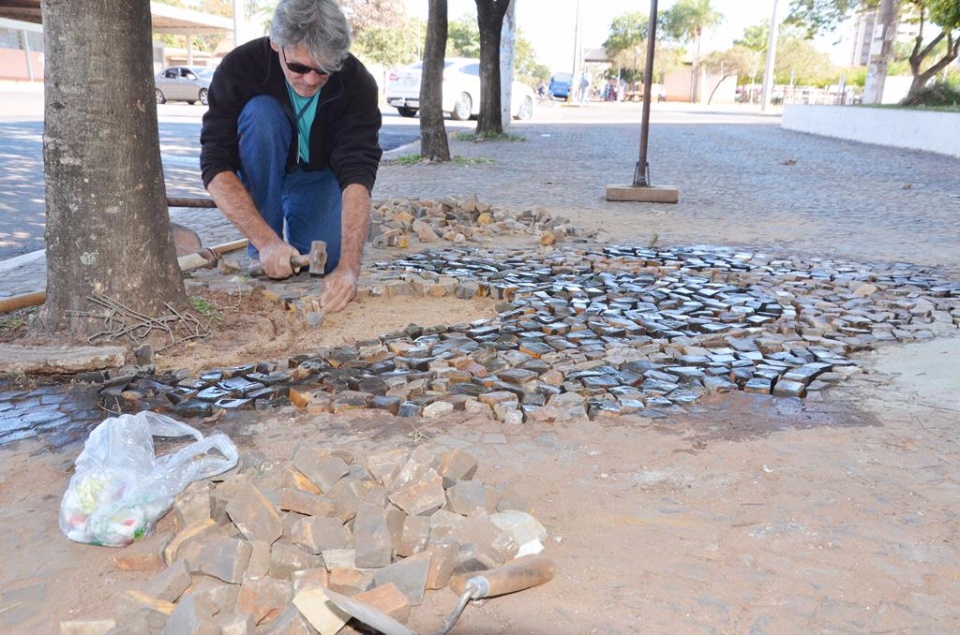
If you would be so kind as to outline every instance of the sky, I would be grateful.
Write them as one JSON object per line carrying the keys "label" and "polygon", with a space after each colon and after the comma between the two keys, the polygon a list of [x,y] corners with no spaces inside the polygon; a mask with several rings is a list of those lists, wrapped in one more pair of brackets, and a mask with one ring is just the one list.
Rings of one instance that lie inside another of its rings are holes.
{"label": "sky", "polygon": [[[574,35],[576,31],[578,3],[580,16],[580,38],[585,48],[600,48],[607,38],[612,20],[623,13],[638,12],[649,17],[650,5],[648,0],[517,0],[516,11],[517,25],[534,48],[540,61],[554,71],[570,70],[574,61]],[[711,32],[706,32],[701,47],[701,53],[729,48],[734,40],[741,37],[746,27],[769,22],[772,16],[775,0],[711,0],[711,4],[724,18],[723,22]],[[457,20],[467,14],[476,16],[476,0],[448,0],[448,20]],[[408,13],[425,19],[427,15],[427,0],[406,0]],[[778,0],[778,18],[783,20],[790,0]],[[670,8],[676,0],[658,0],[658,8],[660,12]],[[833,51],[838,62],[843,52]],[[828,44],[821,42],[822,47],[826,50]]]}

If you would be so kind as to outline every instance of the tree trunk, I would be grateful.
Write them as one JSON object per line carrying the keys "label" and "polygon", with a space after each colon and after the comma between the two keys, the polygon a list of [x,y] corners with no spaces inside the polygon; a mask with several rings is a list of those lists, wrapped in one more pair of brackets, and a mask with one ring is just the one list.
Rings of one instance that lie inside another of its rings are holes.
{"label": "tree trunk", "polygon": [[[921,22],[921,30],[916,39],[914,48],[909,58],[913,79],[906,100],[910,99],[918,92],[926,86],[927,82],[956,60],[960,51],[960,39],[954,40],[950,32],[941,32],[926,46],[922,47],[923,35],[923,26]],[[925,70],[921,71],[923,63],[940,42],[947,39],[947,46],[943,57]]]}
{"label": "tree trunk", "polygon": [[476,0],[478,12],[478,25],[480,37],[480,70],[481,98],[477,129],[477,134],[503,134],[500,110],[501,104],[500,56],[501,34],[504,16],[511,0]]}
{"label": "tree trunk", "polygon": [[442,78],[444,67],[444,59],[448,33],[447,4],[446,0],[429,0],[427,30],[423,62],[421,70],[420,105],[421,158],[433,161],[447,161],[451,159],[442,110]]}
{"label": "tree trunk", "polygon": [[47,300],[36,322],[39,329],[50,333],[91,334],[103,329],[103,320],[89,314],[101,310],[87,298],[99,293],[149,318],[169,313],[164,303],[184,308],[187,304],[171,234],[160,156],[152,53],[150,1],[90,2],[75,0],[45,0],[42,6],[46,56],[44,152],[46,199]]}

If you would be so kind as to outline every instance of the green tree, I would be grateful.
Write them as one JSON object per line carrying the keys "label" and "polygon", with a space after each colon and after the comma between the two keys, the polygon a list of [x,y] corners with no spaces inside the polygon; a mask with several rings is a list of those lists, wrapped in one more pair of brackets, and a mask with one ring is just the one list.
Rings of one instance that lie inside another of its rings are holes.
{"label": "green tree", "polygon": [[466,14],[459,19],[449,24],[447,46],[446,52],[448,56],[455,57],[480,58],[480,33],[476,16]]}
{"label": "green tree", "polygon": [[713,52],[704,57],[702,64],[712,73],[720,74],[720,78],[708,99],[709,104],[719,85],[731,77],[737,78],[742,76],[753,83],[763,66],[763,57],[756,51],[741,44],[737,44],[724,51]]}
{"label": "green tree", "polygon": [[516,76],[519,80],[523,81],[534,88],[538,79],[548,80],[551,73],[549,68],[538,61],[534,47],[524,36],[522,30],[518,28],[515,35],[514,54],[514,64]]}
{"label": "green tree", "polygon": [[678,0],[675,4],[663,14],[662,19],[663,29],[665,34],[679,41],[694,43],[693,66],[693,76],[691,84],[691,102],[695,99],[698,93],[699,61],[702,36],[704,30],[718,25],[723,21],[723,16],[712,8],[710,0]]}
{"label": "green tree", "polygon": [[[936,75],[947,68],[960,54],[960,3],[955,0],[899,0],[899,20],[918,22],[919,29],[908,59],[913,78],[908,98],[918,91]],[[876,9],[881,0],[792,0],[788,21],[803,26],[810,35],[832,31],[844,20],[856,11]],[[925,33],[931,23],[938,32],[927,42]]]}
{"label": "green tree", "polygon": [[645,65],[647,42],[649,27],[649,18],[638,12],[630,12],[615,17],[611,22],[608,38],[603,44],[603,48],[608,56],[616,61],[621,68],[628,68],[632,71],[630,75],[630,81],[636,81]]}
{"label": "green tree", "polygon": [[403,16],[392,26],[378,25],[371,26],[355,37],[353,51],[364,60],[382,64],[389,67],[407,64],[419,60],[423,49],[422,34],[426,33],[426,26],[417,18]]}
{"label": "green tree", "polygon": [[776,83],[805,86],[828,86],[837,75],[828,53],[816,49],[810,40],[794,35],[788,35],[779,39],[778,44],[774,72]]}
{"label": "green tree", "polygon": [[763,23],[745,28],[742,38],[733,42],[735,46],[742,46],[759,53],[766,53],[768,45],[769,23],[764,21]]}

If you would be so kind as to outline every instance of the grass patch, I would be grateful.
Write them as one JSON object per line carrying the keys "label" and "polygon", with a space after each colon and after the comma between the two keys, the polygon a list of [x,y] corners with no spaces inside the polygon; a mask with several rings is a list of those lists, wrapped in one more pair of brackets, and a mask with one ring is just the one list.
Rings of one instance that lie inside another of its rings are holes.
{"label": "grass patch", "polygon": [[199,315],[208,320],[221,321],[223,318],[221,308],[214,303],[200,296],[190,296],[189,300],[192,307]]}
{"label": "grass patch", "polygon": [[30,325],[33,321],[38,311],[38,307],[31,307],[4,314],[0,314],[0,332],[7,333],[12,333],[20,331]]}
{"label": "grass patch", "polygon": [[478,143],[492,141],[522,142],[526,139],[520,136],[507,133],[502,133],[486,132],[479,135],[474,132],[463,131],[456,133],[452,136],[453,140]]}
{"label": "grass patch", "polygon": [[[411,155],[405,155],[389,160],[388,163],[400,165],[413,165],[423,163],[433,163],[424,159],[418,154]],[[450,162],[456,165],[476,165],[480,164],[493,163],[493,159],[481,158],[471,158],[455,156],[451,158]]]}
{"label": "grass patch", "polygon": [[392,164],[401,165],[412,165],[421,162],[421,156],[418,154],[412,154],[410,155],[405,155],[399,156],[389,160],[388,162]]}

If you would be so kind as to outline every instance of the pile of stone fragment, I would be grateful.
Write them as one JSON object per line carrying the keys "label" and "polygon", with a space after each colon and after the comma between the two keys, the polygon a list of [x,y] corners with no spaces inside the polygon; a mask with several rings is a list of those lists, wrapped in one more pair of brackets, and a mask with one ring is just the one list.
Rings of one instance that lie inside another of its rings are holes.
{"label": "pile of stone fragment", "polygon": [[156,572],[144,584],[118,595],[113,618],[62,622],[62,632],[188,635],[219,633],[226,635],[275,635],[353,632],[349,616],[330,602],[324,588],[352,596],[404,623],[428,591],[446,588],[451,577],[494,568],[519,556],[541,552],[547,531],[531,514],[530,503],[509,486],[495,487],[474,479],[479,463],[467,452],[457,449],[436,455],[421,445],[412,450],[398,448],[360,459],[344,449],[301,444],[288,464],[274,466],[242,457],[238,470],[218,482],[196,481],[177,497],[172,512],[162,520],[156,533],[120,550],[113,560],[119,569]]}
{"label": "pile of stone fragment", "polygon": [[206,371],[195,378],[187,376],[129,378],[108,385],[100,392],[109,409],[152,409],[186,417],[210,415],[220,409],[268,408],[292,404],[312,414],[370,408],[401,416],[435,417],[455,411],[491,416],[510,424],[533,420],[573,420],[638,413],[653,417],[680,411],[709,392],[740,391],[800,399],[862,372],[853,354],[889,342],[923,341],[960,325],[960,284],[939,278],[926,269],[904,265],[872,265],[741,252],[720,248],[567,247],[563,248],[514,250],[455,248],[424,252],[382,263],[368,276],[388,297],[401,287],[408,293],[426,295],[449,284],[455,297],[488,296],[499,300],[497,317],[466,324],[416,325],[353,345],[304,353],[288,359]]}
{"label": "pile of stone fragment", "polygon": [[444,241],[455,244],[486,242],[495,237],[514,234],[536,235],[541,244],[551,245],[573,237],[585,237],[583,230],[572,225],[569,219],[554,215],[544,208],[530,208],[517,211],[504,208],[496,208],[480,201],[475,194],[462,201],[453,197],[446,197],[437,201],[400,199],[392,199],[378,202],[374,205],[368,240],[374,247],[383,248],[394,247],[404,249],[411,246],[413,237],[422,247]]}

